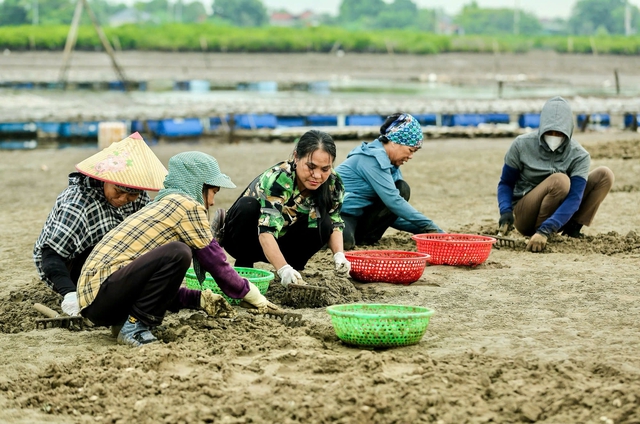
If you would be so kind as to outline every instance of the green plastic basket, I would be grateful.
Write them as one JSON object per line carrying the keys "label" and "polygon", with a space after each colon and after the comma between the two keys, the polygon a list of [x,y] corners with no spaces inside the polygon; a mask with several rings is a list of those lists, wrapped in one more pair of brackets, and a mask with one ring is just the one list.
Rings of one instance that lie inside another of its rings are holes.
{"label": "green plastic basket", "polygon": [[382,304],[343,304],[326,307],[337,335],[345,343],[358,346],[373,347],[390,347],[405,346],[418,343],[426,331],[430,318],[434,311],[425,307]]}
{"label": "green plastic basket", "polygon": [[[201,286],[193,268],[189,268],[186,274],[185,279],[187,288],[191,289],[200,290],[211,289],[214,293],[222,295],[231,304],[239,304],[242,299],[234,299],[227,296],[223,293],[213,278],[208,272],[204,281]],[[259,290],[263,295],[267,292],[270,283],[274,278],[274,274],[268,271],[254,268],[234,267],[238,274],[251,282],[257,286]]]}

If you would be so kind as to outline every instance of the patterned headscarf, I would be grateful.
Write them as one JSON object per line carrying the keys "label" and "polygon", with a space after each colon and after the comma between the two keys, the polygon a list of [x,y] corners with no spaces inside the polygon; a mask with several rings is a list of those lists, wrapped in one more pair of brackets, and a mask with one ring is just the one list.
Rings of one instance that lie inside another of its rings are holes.
{"label": "patterned headscarf", "polygon": [[423,140],[423,135],[420,123],[410,114],[401,114],[395,121],[391,123],[383,135],[389,140],[395,143],[412,147],[420,148]]}

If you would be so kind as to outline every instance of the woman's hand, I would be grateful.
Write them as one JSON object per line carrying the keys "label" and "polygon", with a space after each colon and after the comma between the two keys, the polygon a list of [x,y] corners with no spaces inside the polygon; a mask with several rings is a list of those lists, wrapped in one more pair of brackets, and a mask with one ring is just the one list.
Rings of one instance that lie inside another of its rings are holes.
{"label": "woman's hand", "polygon": [[286,287],[290,284],[301,284],[303,281],[301,274],[288,264],[284,265],[284,266],[277,270],[277,273],[281,280],[281,284]]}
{"label": "woman's hand", "polygon": [[78,316],[80,313],[80,309],[78,300],[77,296],[77,292],[74,291],[66,294],[63,299],[61,306],[63,312],[70,316]]}
{"label": "woman's hand", "polygon": [[258,309],[258,313],[266,313],[270,310],[279,310],[280,308],[276,305],[268,301],[265,296],[261,294],[257,286],[249,281],[250,290],[242,300],[246,302]]}
{"label": "woman's hand", "polygon": [[334,261],[336,275],[337,274],[341,276],[345,276],[349,274],[351,268],[351,264],[346,258],[343,252],[338,252],[333,255]]}

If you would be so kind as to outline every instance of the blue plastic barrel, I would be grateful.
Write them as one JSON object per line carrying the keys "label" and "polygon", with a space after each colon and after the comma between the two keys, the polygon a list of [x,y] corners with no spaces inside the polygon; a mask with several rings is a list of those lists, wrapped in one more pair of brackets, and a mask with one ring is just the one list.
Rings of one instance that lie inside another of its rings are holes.
{"label": "blue plastic barrel", "polygon": [[509,114],[505,113],[489,113],[485,115],[486,117],[486,123],[501,124],[506,124],[510,123],[510,118]]}
{"label": "blue plastic barrel", "polygon": [[73,137],[92,138],[97,138],[98,134],[98,126],[99,122],[95,121],[91,121],[87,122],[64,122],[60,124],[60,128],[59,133],[60,137],[67,138]]}
{"label": "blue plastic barrel", "polygon": [[338,120],[336,115],[309,115],[306,117],[307,125],[310,126],[337,126]]}
{"label": "blue plastic barrel", "polygon": [[209,92],[210,90],[210,82],[207,80],[193,80],[189,81],[189,91],[192,92]]}
{"label": "blue plastic barrel", "polygon": [[[607,114],[591,114],[590,116],[589,125],[594,125],[604,127],[610,126],[610,116]],[[586,118],[586,114],[578,114],[577,117],[577,126],[581,128]]]}
{"label": "blue plastic barrel", "polygon": [[520,128],[538,128],[540,124],[540,114],[528,113],[519,115],[518,122]]}
{"label": "blue plastic barrel", "polygon": [[121,81],[112,81],[108,82],[108,90],[113,91],[125,91],[125,86],[123,82]]}
{"label": "blue plastic barrel", "polygon": [[381,126],[384,121],[383,117],[379,115],[347,115],[345,119],[345,126]]}
{"label": "blue plastic barrel", "polygon": [[250,84],[249,86],[251,90],[261,92],[277,92],[278,90],[278,83],[275,81],[261,81],[259,82]]}
{"label": "blue plastic barrel", "polygon": [[31,122],[10,122],[8,123],[0,123],[0,133],[7,134],[31,134],[36,132],[37,128],[35,124]]}
{"label": "blue plastic barrel", "polygon": [[[633,122],[634,114],[630,114],[628,113],[624,115],[624,127],[627,128],[631,127],[631,126]],[[636,124],[639,124],[640,122],[640,114],[636,114]]]}
{"label": "blue plastic barrel", "polygon": [[0,150],[29,150],[37,148],[37,140],[0,140]]}
{"label": "blue plastic barrel", "polygon": [[254,91],[268,93],[274,93],[278,91],[278,83],[275,81],[258,81],[260,82],[242,83],[237,84],[237,90],[242,91]]}
{"label": "blue plastic barrel", "polygon": [[193,137],[202,135],[203,131],[203,125],[199,118],[188,118],[184,119],[178,118],[176,119],[164,119],[159,121],[157,129],[157,135],[164,137]]}
{"label": "blue plastic barrel", "polygon": [[313,81],[315,82],[310,82],[308,85],[308,91],[309,91],[316,94],[329,94],[330,92],[330,86],[329,81]]}
{"label": "blue plastic barrel", "polygon": [[188,91],[189,89],[189,81],[175,81],[174,84],[174,88],[173,86],[174,91]]}
{"label": "blue plastic barrel", "polygon": [[447,115],[443,115],[442,122],[442,126],[478,126],[479,124],[486,123],[487,118],[485,114],[449,114]]}
{"label": "blue plastic barrel", "polygon": [[241,129],[252,129],[271,128],[275,128],[277,125],[277,119],[275,115],[271,114],[239,114],[235,116],[235,127]]}
{"label": "blue plastic barrel", "polygon": [[[144,125],[144,121],[140,120],[135,120],[131,122],[131,133],[135,132],[146,133],[147,131]],[[157,134],[158,128],[160,121],[158,120],[147,120],[147,126],[149,130],[152,134]]]}
{"label": "blue plastic barrel", "polygon": [[13,84],[13,88],[18,89],[20,89],[31,90],[35,88],[35,84],[32,82],[16,82]]}
{"label": "blue plastic barrel", "polygon": [[433,126],[437,125],[437,115],[435,114],[412,114],[421,125],[422,126]]}
{"label": "blue plastic barrel", "polygon": [[278,127],[302,127],[306,125],[306,121],[305,117],[301,116],[277,116],[276,119]]}
{"label": "blue plastic barrel", "polygon": [[[214,130],[218,128],[222,125],[222,118],[218,116],[214,116],[216,117],[210,117],[209,120],[209,128],[212,130]],[[228,117],[225,119],[228,120]]]}
{"label": "blue plastic barrel", "polygon": [[56,122],[36,122],[37,133],[42,136],[46,136],[51,137],[58,136],[60,131],[60,123]]}

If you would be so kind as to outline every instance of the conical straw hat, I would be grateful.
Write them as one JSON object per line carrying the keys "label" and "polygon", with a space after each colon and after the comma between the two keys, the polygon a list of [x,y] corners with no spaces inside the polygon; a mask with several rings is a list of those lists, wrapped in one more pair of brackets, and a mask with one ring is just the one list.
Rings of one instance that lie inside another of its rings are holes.
{"label": "conical straw hat", "polygon": [[77,164],[76,169],[80,172],[95,179],[134,189],[156,191],[162,189],[167,170],[147,145],[140,134],[136,132],[130,135],[121,141],[112,143],[109,147]]}

